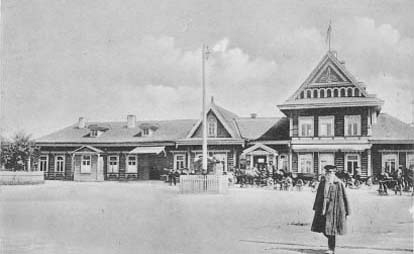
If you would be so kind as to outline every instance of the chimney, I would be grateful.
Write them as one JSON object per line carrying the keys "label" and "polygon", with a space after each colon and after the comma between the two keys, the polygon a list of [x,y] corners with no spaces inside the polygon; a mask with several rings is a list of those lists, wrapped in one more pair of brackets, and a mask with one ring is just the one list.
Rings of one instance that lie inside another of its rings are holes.
{"label": "chimney", "polygon": [[257,113],[251,113],[250,116],[252,119],[256,119],[257,117]]}
{"label": "chimney", "polygon": [[135,128],[136,126],[136,116],[134,115],[128,115],[127,118],[127,128]]}
{"label": "chimney", "polygon": [[79,117],[78,124],[78,128],[81,129],[85,128],[86,126],[86,119],[83,117]]}

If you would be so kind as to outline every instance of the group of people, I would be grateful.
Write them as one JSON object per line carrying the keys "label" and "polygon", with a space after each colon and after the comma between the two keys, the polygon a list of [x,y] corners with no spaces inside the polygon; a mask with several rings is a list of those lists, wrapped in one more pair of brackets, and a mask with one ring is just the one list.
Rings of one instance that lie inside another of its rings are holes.
{"label": "group of people", "polygon": [[379,183],[379,193],[387,195],[389,187],[393,187],[396,194],[399,192],[401,196],[403,190],[408,191],[412,190],[412,195],[414,195],[413,180],[414,182],[414,167],[406,168],[401,165],[398,168],[390,172],[389,170],[383,169],[378,177]]}

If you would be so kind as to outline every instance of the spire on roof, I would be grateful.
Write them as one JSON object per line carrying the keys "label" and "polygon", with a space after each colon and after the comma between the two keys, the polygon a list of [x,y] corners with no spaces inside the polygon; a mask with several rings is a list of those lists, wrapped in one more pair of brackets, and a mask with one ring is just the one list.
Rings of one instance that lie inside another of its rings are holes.
{"label": "spire on roof", "polygon": [[211,104],[214,104],[214,96],[211,96]]}

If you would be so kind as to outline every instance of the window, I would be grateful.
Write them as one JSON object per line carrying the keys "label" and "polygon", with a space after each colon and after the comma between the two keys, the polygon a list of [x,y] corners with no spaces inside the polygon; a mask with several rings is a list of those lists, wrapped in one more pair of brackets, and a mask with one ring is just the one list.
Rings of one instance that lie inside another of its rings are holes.
{"label": "window", "polygon": [[353,92],[352,88],[348,88],[347,91],[347,95],[348,97],[352,97],[352,90]]}
{"label": "window", "polygon": [[389,173],[393,173],[397,167],[398,163],[398,155],[393,153],[390,153],[386,154],[382,154],[382,167],[385,171]]}
{"label": "window", "polygon": [[360,95],[359,90],[356,88],[354,92],[355,92],[355,97],[359,97]]}
{"label": "window", "polygon": [[361,135],[361,116],[359,115],[346,115],[345,118],[345,136],[357,136]]}
{"label": "window", "polygon": [[327,96],[328,98],[332,97],[332,93],[331,89],[328,89],[327,92]]}
{"label": "window", "polygon": [[406,164],[407,169],[414,169],[414,153],[407,153],[407,166]]}
{"label": "window", "polygon": [[39,171],[43,171],[44,172],[49,171],[47,170],[48,168],[48,156],[40,156],[39,161],[39,166],[38,164],[39,170]]}
{"label": "window", "polygon": [[65,164],[64,165],[65,161],[64,156],[56,156],[55,159],[55,171],[58,172],[64,172]]}
{"label": "window", "polygon": [[335,165],[335,157],[333,153],[320,153],[319,156],[319,171],[320,173],[324,173],[324,167],[327,165]]}
{"label": "window", "polygon": [[303,90],[300,94],[300,99],[303,99],[304,97],[304,92]]}
{"label": "window", "polygon": [[211,137],[216,137],[217,135],[217,122],[215,118],[214,117],[210,117],[208,120],[208,136]]}
{"label": "window", "polygon": [[351,174],[352,176],[354,173],[356,168],[359,167],[360,167],[360,158],[359,154],[347,154],[345,157],[345,170]]}
{"label": "window", "polygon": [[175,154],[174,157],[174,169],[181,169],[185,168],[185,155],[183,154]]}
{"label": "window", "polygon": [[312,173],[313,171],[313,156],[310,152],[309,154],[299,154],[298,159],[298,173]]}
{"label": "window", "polygon": [[81,173],[90,173],[91,171],[91,156],[89,155],[84,155],[82,156],[81,165]]}
{"label": "window", "polygon": [[336,89],[335,88],[333,94],[334,96],[332,97],[338,97],[338,90]]}
{"label": "window", "polygon": [[150,133],[149,128],[144,128],[143,131],[143,136],[148,136]]}
{"label": "window", "polygon": [[324,98],[325,96],[325,90],[321,90],[320,93],[320,98]]}
{"label": "window", "polygon": [[108,173],[118,173],[119,167],[119,160],[118,156],[109,156],[108,161]]}
{"label": "window", "polygon": [[314,135],[313,124],[313,117],[299,117],[299,136],[304,137],[311,137]]}
{"label": "window", "polygon": [[307,90],[307,98],[311,98],[312,96],[312,94],[310,90]]}
{"label": "window", "polygon": [[216,169],[220,172],[227,172],[227,154],[225,153],[217,153],[213,155],[214,159],[216,159],[219,163],[216,164]]}
{"label": "window", "polygon": [[131,156],[131,155],[127,157],[127,167],[126,172],[129,173],[136,173],[137,171],[137,157],[135,156]]}
{"label": "window", "polygon": [[99,133],[98,134],[98,130],[91,130],[91,137],[97,137]]}
{"label": "window", "polygon": [[341,88],[340,91],[340,97],[345,97],[346,93],[345,95],[345,88]]}
{"label": "window", "polygon": [[334,136],[334,116],[322,116],[320,117],[319,118],[319,136]]}
{"label": "window", "polygon": [[315,90],[313,90],[313,97],[316,98],[318,97],[318,92],[315,88]]}
{"label": "window", "polygon": [[288,168],[288,156],[285,154],[283,154],[279,156],[279,162],[278,169],[283,169],[285,172]]}

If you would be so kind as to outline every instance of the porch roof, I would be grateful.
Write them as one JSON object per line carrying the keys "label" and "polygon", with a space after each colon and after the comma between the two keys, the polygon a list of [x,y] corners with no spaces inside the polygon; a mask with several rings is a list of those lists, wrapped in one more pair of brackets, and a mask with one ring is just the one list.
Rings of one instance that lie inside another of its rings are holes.
{"label": "porch roof", "polygon": [[130,151],[129,154],[158,154],[166,150],[164,146],[157,146],[155,147],[137,147]]}
{"label": "porch roof", "polygon": [[292,149],[297,152],[331,152],[338,151],[357,152],[361,152],[367,149],[371,149],[371,144],[292,144]]}
{"label": "porch roof", "polygon": [[267,146],[263,144],[258,143],[253,146],[248,148],[243,151],[242,156],[244,156],[247,154],[257,154],[255,155],[262,154],[278,154],[278,152],[270,147]]}

